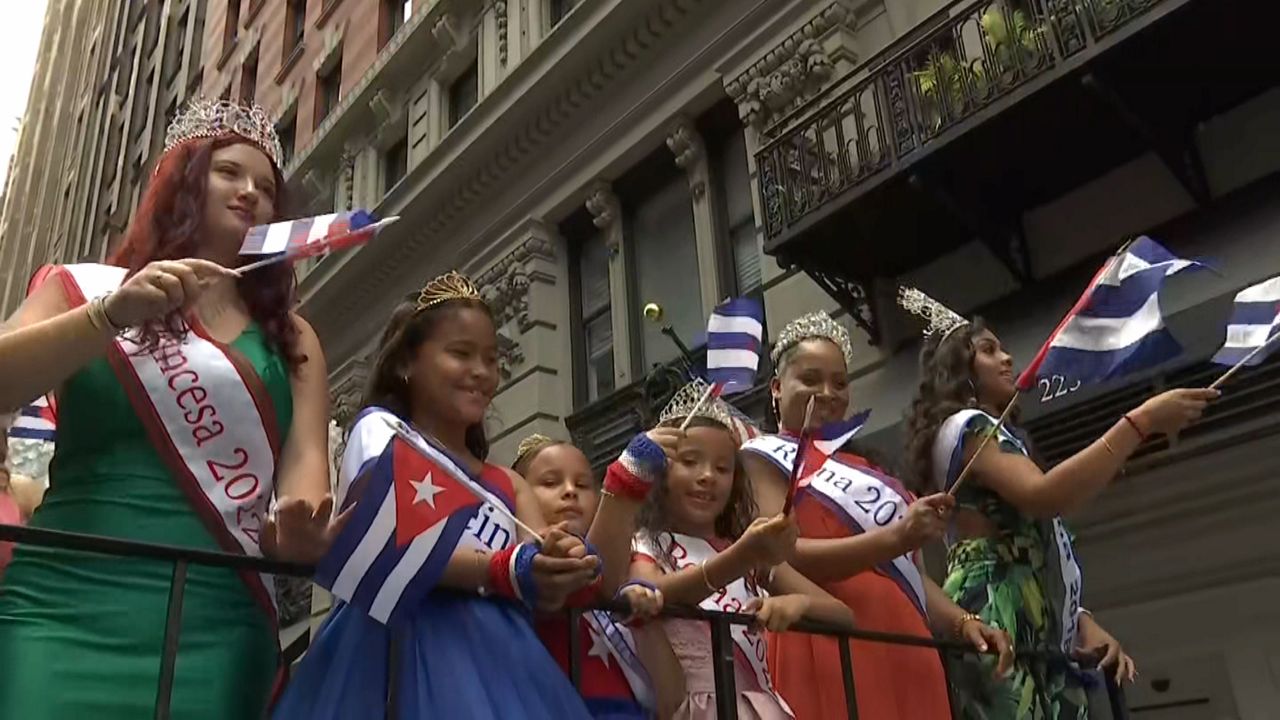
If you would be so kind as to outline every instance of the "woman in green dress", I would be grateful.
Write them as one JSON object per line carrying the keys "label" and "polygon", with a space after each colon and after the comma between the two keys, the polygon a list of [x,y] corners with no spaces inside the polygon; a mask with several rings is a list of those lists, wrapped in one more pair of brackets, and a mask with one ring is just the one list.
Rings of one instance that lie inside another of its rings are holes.
{"label": "woman in green dress", "polygon": [[[980,453],[978,446],[1016,394],[1011,357],[979,317],[970,323],[927,297],[928,309],[910,308],[932,321],[922,350],[920,387],[908,417],[906,458],[918,493],[951,490],[965,464],[976,455],[970,474],[956,492],[956,511],[948,536],[948,565],[944,591],[961,607],[1011,635],[1015,649],[1035,648],[1095,661],[1119,682],[1136,676],[1134,663],[1119,644],[1080,604],[1082,581],[1071,538],[1059,516],[1079,509],[1103,490],[1146,436],[1175,433],[1199,417],[1217,391],[1178,389],[1156,396],[1120,418],[1098,440],[1046,472],[1034,462],[1022,432],[1007,422]],[[1002,678],[991,673],[989,658],[969,658],[952,672],[963,717],[979,720],[1082,720],[1089,717],[1085,677],[1076,663],[1039,656],[1018,656],[1012,671]]]}
{"label": "woman in green dress", "polygon": [[[337,529],[329,519],[327,443],[328,399],[324,359],[315,334],[290,308],[293,291],[292,269],[279,265],[239,276],[239,247],[249,227],[278,219],[283,183],[279,168],[280,146],[266,112],[225,102],[196,101],[169,128],[166,147],[129,230],[109,265],[68,265],[39,272],[27,300],[0,330],[0,408],[16,408],[47,392],[57,395],[58,431],[47,497],[30,521],[31,526],[313,563]],[[153,715],[172,568],[169,563],[25,545],[18,547],[0,592],[0,717],[38,720],[139,718]],[[188,572],[171,708],[172,717],[216,720],[262,717],[278,675],[279,651],[271,577],[192,564]]]}

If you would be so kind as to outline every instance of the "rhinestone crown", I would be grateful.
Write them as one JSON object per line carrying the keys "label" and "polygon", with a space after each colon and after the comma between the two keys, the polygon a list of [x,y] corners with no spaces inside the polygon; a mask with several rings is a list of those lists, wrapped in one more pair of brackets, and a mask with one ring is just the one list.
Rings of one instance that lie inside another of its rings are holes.
{"label": "rhinestone crown", "polygon": [[788,351],[803,341],[813,339],[824,339],[834,344],[841,352],[848,368],[853,365],[853,353],[850,338],[846,329],[823,311],[817,311],[800,317],[787,324],[780,332],[774,344],[771,354],[771,359],[776,369],[782,356]]}
{"label": "rhinestone crown", "polygon": [[276,166],[280,167],[283,154],[281,144],[270,116],[264,109],[256,105],[244,106],[230,101],[194,98],[173,120],[167,128],[164,147],[165,153],[188,140],[219,137],[230,134],[239,135],[259,147]]}
{"label": "rhinestone crown", "polygon": [[954,330],[969,323],[964,318],[943,304],[935,300],[916,288],[903,286],[899,288],[898,304],[907,311],[924,319],[927,324],[923,334],[927,337],[940,336],[944,339]]}

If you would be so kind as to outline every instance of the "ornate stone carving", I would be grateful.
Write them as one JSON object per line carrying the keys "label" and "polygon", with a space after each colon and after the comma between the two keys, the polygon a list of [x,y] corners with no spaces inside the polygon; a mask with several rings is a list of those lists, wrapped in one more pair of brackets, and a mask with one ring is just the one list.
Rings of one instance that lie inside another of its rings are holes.
{"label": "ornate stone carving", "polygon": [[846,21],[850,10],[838,3],[833,3],[741,74],[726,84],[726,90],[738,105],[741,119],[760,130],[771,120],[823,88],[834,74],[834,61],[823,48],[820,38],[832,28]]}
{"label": "ornate stone carving", "polygon": [[344,430],[349,429],[350,425],[361,406],[368,377],[372,364],[372,359],[366,357],[354,362],[350,369],[340,381],[334,386],[331,392],[331,414],[334,421]]}
{"label": "ornate stone carving", "polygon": [[[700,135],[689,118],[685,116],[680,116],[673,122],[666,140],[666,144],[675,156],[676,165],[690,174],[691,180],[694,176],[692,172],[698,162],[705,157],[705,147]],[[691,191],[695,199],[701,199],[706,190],[705,182],[699,180],[691,182]]]}
{"label": "ornate stone carving", "polygon": [[620,217],[620,204],[618,198],[613,193],[609,184],[599,180],[592,187],[585,202],[585,207],[593,217],[593,223],[597,228],[606,229]]}
{"label": "ornate stone carving", "polygon": [[355,179],[355,169],[357,156],[361,150],[357,147],[350,144],[344,147],[340,160],[340,196],[337,200],[337,210],[348,211],[354,209]]}
{"label": "ornate stone carving", "polygon": [[508,59],[508,22],[507,7],[508,3],[504,0],[495,0],[494,5],[494,10],[496,18],[497,34],[497,48],[500,65],[506,67]]}
{"label": "ornate stone carving", "polygon": [[533,258],[554,259],[555,251],[550,241],[540,237],[530,237],[478,276],[475,280],[492,312],[498,329],[499,368],[503,379],[509,379],[514,368],[524,362],[524,355],[519,342],[512,337],[507,326],[514,323],[514,330],[522,335],[534,326],[529,314],[529,293],[532,281],[540,274],[527,266]]}

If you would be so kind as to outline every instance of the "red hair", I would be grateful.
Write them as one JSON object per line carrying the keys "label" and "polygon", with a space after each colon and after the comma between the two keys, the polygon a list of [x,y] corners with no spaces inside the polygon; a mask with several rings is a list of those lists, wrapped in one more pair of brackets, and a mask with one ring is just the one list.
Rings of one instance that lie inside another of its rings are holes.
{"label": "red hair", "polygon": [[[130,277],[151,262],[196,257],[203,240],[206,193],[212,155],[215,150],[239,143],[253,144],[238,135],[226,135],[218,138],[187,141],[163,154],[121,244],[108,260],[109,264],[127,268]],[[251,317],[262,329],[270,346],[282,355],[291,370],[296,370],[307,358],[298,352],[298,331],[290,312],[296,299],[296,281],[291,264],[281,263],[256,270],[238,281],[238,289]],[[143,346],[153,346],[161,333],[177,335],[183,331],[176,313],[160,324],[143,329]],[[276,186],[274,222],[283,216],[285,182],[280,172],[273,164]]]}

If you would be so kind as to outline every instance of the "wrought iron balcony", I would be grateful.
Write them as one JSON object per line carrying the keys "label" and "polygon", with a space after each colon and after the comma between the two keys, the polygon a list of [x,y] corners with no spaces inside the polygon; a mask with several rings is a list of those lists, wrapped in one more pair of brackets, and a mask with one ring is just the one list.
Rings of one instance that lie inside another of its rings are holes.
{"label": "wrought iron balcony", "polygon": [[1028,271],[1021,245],[1020,212],[1052,199],[1145,152],[1155,151],[1195,200],[1207,203],[1208,193],[1193,136],[1199,123],[1275,85],[1274,59],[1266,56],[1277,8],[1265,0],[957,0],[769,129],[757,157],[766,251],[817,276],[862,282],[911,270],[974,236],[984,240],[1021,277]]}

